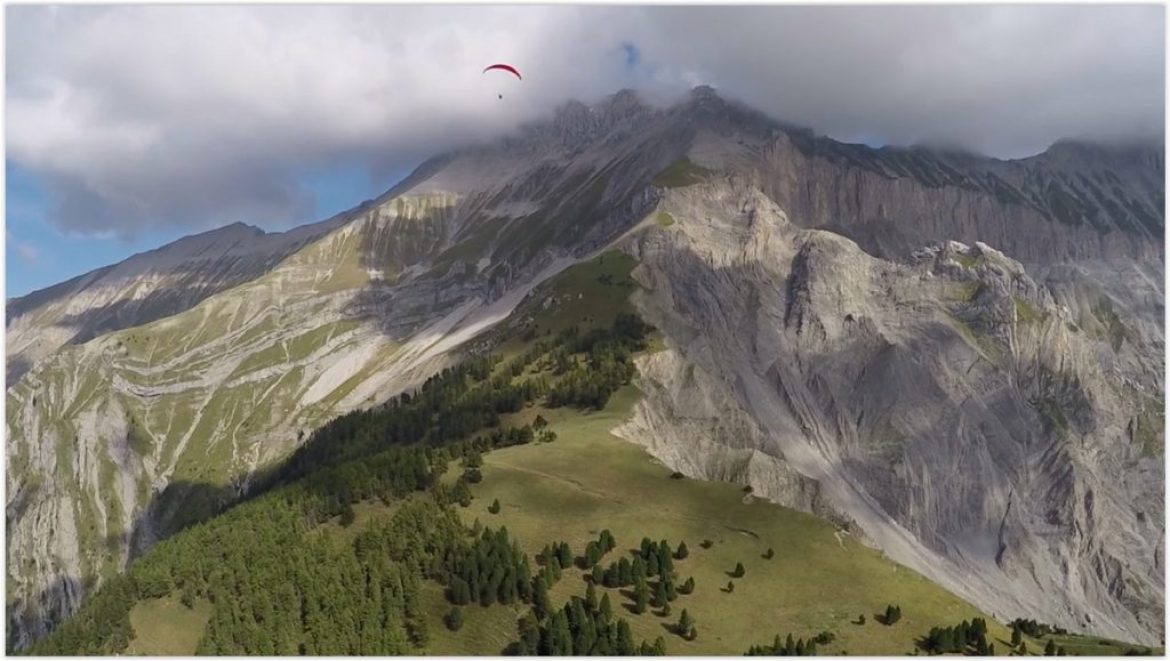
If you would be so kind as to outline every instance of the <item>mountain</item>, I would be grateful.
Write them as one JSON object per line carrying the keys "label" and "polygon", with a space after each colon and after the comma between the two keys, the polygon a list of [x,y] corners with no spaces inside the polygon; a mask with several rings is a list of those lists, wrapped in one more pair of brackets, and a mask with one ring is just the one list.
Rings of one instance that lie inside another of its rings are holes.
{"label": "mountain", "polygon": [[651,108],[625,90],[591,107],[574,101],[507,138],[432,158],[391,191],[329,221],[274,236],[239,225],[192,237],[8,303],[8,470],[9,648],[23,647],[77,608],[87,593],[157,541],[235,501],[328,419],[410,390],[490,337],[491,328],[517,323],[518,304],[563,269],[612,247],[636,257],[634,306],[662,332],[664,350],[639,359],[637,383],[644,394],[618,432],[682,474],[744,483],[768,499],[836,521],[880,550],[999,618],[1025,617],[1147,644],[1162,638],[1163,595],[1163,147],[1059,143],[1036,157],[1006,162],[957,152],[849,146],[773,120],[703,87],[668,109]]}
{"label": "mountain", "polygon": [[31,364],[67,344],[80,344],[105,333],[144,324],[188,309],[209,296],[254,279],[344,221],[344,216],[281,234],[268,234],[257,228],[238,223],[198,235],[186,237],[158,249],[137,255],[113,266],[102,268],[49,288],[7,302],[8,386],[15,382]]}

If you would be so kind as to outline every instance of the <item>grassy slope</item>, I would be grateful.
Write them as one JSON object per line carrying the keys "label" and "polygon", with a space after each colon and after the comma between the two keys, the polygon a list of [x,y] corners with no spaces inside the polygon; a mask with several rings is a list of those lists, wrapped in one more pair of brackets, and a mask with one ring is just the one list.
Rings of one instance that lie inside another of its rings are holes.
{"label": "grassy slope", "polygon": [[[535,554],[548,542],[564,539],[577,553],[605,527],[618,539],[618,549],[607,556],[604,565],[639,545],[643,536],[688,544],[690,557],[675,564],[680,578],[695,576],[697,591],[674,602],[672,617],[619,611],[630,620],[636,639],[665,635],[670,654],[742,654],[750,644],[769,642],[774,634],[814,635],[823,630],[833,631],[838,639],[821,653],[906,654],[912,650],[914,639],[935,625],[948,625],[980,615],[979,611],[906,568],[900,567],[846,536],[839,541],[831,524],[798,512],[760,501],[745,502],[744,492],[732,484],[670,479],[670,472],[639,448],[608,433],[628,415],[638,395],[632,385],[619,392],[604,411],[586,415],[566,410],[530,409],[517,415],[513,423],[524,423],[540,412],[559,435],[554,443],[505,448],[484,456],[483,482],[472,487],[477,500],[461,514],[469,525],[477,518],[486,526],[506,525],[527,552]],[[574,568],[551,590],[555,604],[583,593],[586,584]],[[700,637],[692,643],[681,640],[663,627],[676,621],[683,607],[695,618]],[[873,616],[890,603],[901,604],[904,618],[891,628],[878,624]],[[723,591],[736,562],[743,562],[747,573],[731,594]],[[435,649],[458,649],[446,639],[466,636],[441,631]],[[608,590],[615,606],[631,602],[617,590]],[[1008,629],[992,622],[993,637],[1008,639]],[[492,516],[486,507],[499,498],[502,512]],[[865,626],[850,623],[863,612],[867,618]],[[769,546],[777,553],[770,561],[761,556]],[[699,546],[705,538],[715,542],[709,550]]]}
{"label": "grassy slope", "polygon": [[[639,394],[632,385],[618,392],[604,411],[585,415],[568,409],[528,409],[507,422],[523,424],[541,413],[559,435],[555,443],[506,448],[485,456],[484,481],[472,487],[477,499],[462,514],[467,524],[506,525],[530,554],[555,540],[568,541],[577,553],[605,527],[615,533],[621,553],[638,545],[643,536],[688,544],[690,557],[675,564],[681,578],[694,575],[697,591],[674,602],[670,618],[648,613],[637,617],[619,605],[630,601],[617,590],[609,590],[612,603],[630,620],[636,638],[665,637],[671,654],[741,654],[752,644],[770,642],[774,635],[812,636],[823,630],[833,631],[838,639],[821,653],[907,654],[913,649],[914,640],[935,625],[948,626],[980,614],[974,607],[844,535],[839,540],[831,523],[762,501],[749,502],[735,485],[676,479],[642,449],[610,434],[629,414]],[[563,273],[549,286],[561,304],[532,314],[539,335],[574,325],[608,324],[617,313],[632,310],[627,299],[637,285],[628,278],[635,261],[622,253],[607,253]],[[458,634],[444,629],[440,617],[449,607],[440,600],[432,629],[431,653],[495,653],[498,641],[491,637],[476,645],[480,633],[514,625],[520,611],[500,606],[464,608],[466,624]],[[674,623],[684,607],[696,618],[699,637],[692,643],[672,635],[662,625]],[[572,569],[550,592],[557,603],[586,589],[579,571]],[[891,602],[901,604],[904,618],[892,628],[878,624],[873,616]],[[748,572],[731,594],[722,591],[736,562],[743,562]],[[1008,629],[991,622],[993,638],[1009,639]],[[502,512],[493,516],[486,507],[499,498]],[[769,546],[777,553],[770,561],[761,557]],[[619,557],[616,550],[602,560],[605,565]],[[708,551],[699,546],[705,538],[715,543]],[[850,624],[863,612],[867,625]],[[519,353],[523,344],[514,340],[508,347]]]}
{"label": "grassy slope", "polygon": [[137,634],[127,649],[127,655],[164,656],[187,656],[193,654],[211,614],[211,604],[202,600],[195,602],[193,608],[186,608],[174,595],[162,598],[144,601],[135,606],[130,613],[131,624]]}
{"label": "grassy slope", "polygon": [[[640,544],[642,537],[688,543],[690,557],[675,564],[680,578],[695,577],[696,593],[678,597],[671,616],[634,615],[623,606],[631,601],[618,590],[607,590],[616,612],[629,619],[636,639],[665,637],[669,654],[742,654],[750,645],[769,643],[775,634],[808,637],[826,629],[837,635],[834,643],[821,647],[821,654],[908,654],[931,626],[949,626],[982,614],[973,606],[846,536],[837,537],[835,526],[809,515],[748,498],[736,485],[670,478],[670,472],[639,447],[609,434],[630,412],[639,395],[634,386],[616,392],[604,410],[586,415],[569,409],[531,407],[504,421],[520,426],[543,414],[559,437],[555,442],[506,448],[484,456],[483,481],[471,488],[477,499],[460,513],[467,524],[506,525],[533,556],[548,542],[564,540],[578,553],[606,527],[615,534],[619,547],[601,560],[604,566]],[[626,299],[636,286],[628,277],[635,262],[625,255],[610,253],[573,268],[548,285],[560,304],[531,313],[540,336],[576,324],[584,328],[611,323],[614,316],[630,309]],[[425,592],[431,636],[426,652],[433,655],[499,654],[515,638],[516,620],[528,610],[522,606],[463,607],[465,624],[457,634],[447,630],[441,618],[450,608],[439,585],[428,582]],[[176,621],[185,621],[187,631],[203,628],[172,598],[138,606],[132,619],[138,637],[130,650],[141,652],[165,637]],[[355,507],[356,524],[348,528],[329,522],[317,530],[344,545],[370,520],[388,520],[394,508],[364,503]],[[1057,641],[1074,654],[1120,654],[1128,646],[1064,635]],[[550,593],[557,606],[586,588],[580,570],[570,568]],[[684,641],[667,630],[685,607],[695,619],[699,635],[694,642]],[[874,617],[889,603],[900,604],[904,618],[891,628],[879,624]],[[988,618],[997,652],[1006,653],[1009,630]],[[747,572],[731,594],[723,591],[735,562],[743,562]],[[173,650],[193,652],[198,636],[172,640]],[[1046,639],[1027,641],[1032,654],[1041,652]],[[518,354],[526,344],[515,340],[504,346]],[[492,515],[486,508],[498,498],[502,512]],[[770,546],[776,557],[766,561],[761,554]],[[455,465],[445,478],[452,480],[461,472]],[[700,547],[704,538],[715,542],[709,550]],[[866,625],[851,624],[863,612]]]}
{"label": "grassy slope", "polygon": [[[617,590],[607,590],[618,611],[629,618],[636,638],[665,636],[671,654],[742,654],[750,644],[769,642],[776,633],[809,636],[828,629],[837,639],[820,653],[906,654],[931,626],[949,626],[982,613],[957,597],[846,536],[836,537],[833,525],[793,510],[761,502],[745,502],[744,493],[733,485],[670,479],[668,471],[641,449],[609,433],[628,416],[639,395],[632,385],[616,393],[605,410],[585,415],[569,409],[530,408],[506,421],[520,426],[543,414],[558,435],[556,443],[505,448],[485,456],[484,481],[472,487],[477,500],[461,513],[467,524],[506,525],[529,553],[536,554],[547,542],[567,540],[577,554],[604,527],[615,533],[621,552],[639,545],[642,537],[688,542],[690,557],[675,564],[681,578],[695,576],[696,592],[672,604],[672,616],[634,615],[619,605],[630,601]],[[539,336],[576,324],[584,328],[610,323],[619,312],[632,310],[627,298],[637,285],[628,277],[636,262],[626,254],[611,252],[566,271],[548,286],[561,304],[532,313]],[[464,607],[465,625],[457,634],[447,630],[440,619],[450,606],[437,596],[429,652],[439,654],[496,653],[498,628],[512,627],[524,610],[511,607]],[[1072,654],[1120,654],[1128,645],[1069,635],[1058,640]],[[671,635],[662,625],[675,622],[683,607],[696,618],[700,636],[692,643]],[[550,593],[558,604],[586,589],[579,570],[571,569]],[[891,628],[878,624],[873,616],[891,602],[902,605],[903,619]],[[998,653],[1007,653],[1010,631],[987,617]],[[743,562],[748,572],[731,594],[722,591],[736,562]],[[1047,639],[1026,639],[1033,653],[1040,653]],[[501,513],[493,515],[486,510],[495,498],[501,502]],[[505,346],[518,354],[525,345],[515,340]],[[619,557],[616,550],[601,561],[604,566]],[[765,561],[762,554],[770,546],[777,554]],[[707,551],[699,543],[706,538],[716,543]],[[865,612],[867,625],[850,623]]]}
{"label": "grassy slope", "polygon": [[689,186],[703,181],[711,172],[686,158],[675,162],[658,174],[652,182],[653,185],[664,188],[679,188]]}

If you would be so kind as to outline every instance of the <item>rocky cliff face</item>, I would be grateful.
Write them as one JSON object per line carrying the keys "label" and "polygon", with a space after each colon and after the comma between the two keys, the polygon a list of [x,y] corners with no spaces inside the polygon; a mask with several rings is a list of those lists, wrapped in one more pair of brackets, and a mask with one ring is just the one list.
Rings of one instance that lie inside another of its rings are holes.
{"label": "rocky cliff face", "polygon": [[837,234],[796,228],[781,209],[749,181],[718,179],[668,194],[660,207],[675,223],[628,239],[625,246],[642,261],[635,275],[646,290],[635,300],[648,319],[664,331],[669,349],[642,362],[640,384],[648,395],[620,434],[646,446],[672,468],[708,478],[732,478],[751,484],[757,494],[834,518],[892,556],[1001,617],[1025,616],[1132,640],[1159,641],[1163,614],[1162,562],[1164,522],[1160,440],[1136,442],[1132,430],[1155,424],[1146,416],[1161,403],[1140,401],[1157,383],[1117,367],[1102,320],[1094,325],[1032,279],[1020,263],[985,244],[943,243],[914,252],[904,263],[877,259]]}
{"label": "rocky cliff face", "polygon": [[999,616],[1028,616],[1145,642],[1161,636],[1162,430],[1161,152],[1063,145],[1024,161],[843,145],[785,126],[700,88],[676,107],[654,110],[626,91],[593,106],[569,102],[552,118],[499,141],[438,156],[386,194],[322,224],[275,236],[238,226],[195,237],[11,303],[9,316],[8,471],[9,647],[20,647],[72,610],[88,589],[156,539],[244,494],[257,471],[287,455],[307,430],[339,412],[377,403],[445,366],[467,341],[506,317],[533,286],[569,264],[615,242],[641,259],[639,309],[665,332],[669,349],[640,364],[646,398],[622,433],[687,474],[749,483],[759,495],[825,516]]}
{"label": "rocky cliff face", "polygon": [[1100,259],[1161,259],[1164,216],[1163,173],[1164,149],[1160,146],[1103,147],[1072,142],[1058,143],[1041,155],[1021,160],[1003,161],[959,153],[843,144],[799,130],[773,128],[763,138],[755,113],[719,99],[707,103],[726,126],[751,125],[754,130],[734,133],[734,141],[718,131],[708,139],[713,148],[695,150],[696,162],[743,172],[801,226],[827,229],[852,238],[871,255],[901,259],[927,241],[983,241],[1028,264]]}

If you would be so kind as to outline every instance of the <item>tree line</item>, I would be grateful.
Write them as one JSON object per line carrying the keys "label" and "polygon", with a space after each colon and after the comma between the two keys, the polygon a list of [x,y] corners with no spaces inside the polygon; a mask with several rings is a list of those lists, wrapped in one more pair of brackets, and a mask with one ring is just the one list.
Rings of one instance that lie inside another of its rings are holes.
{"label": "tree line", "polygon": [[815,639],[806,640],[802,638],[795,639],[790,632],[783,642],[778,634],[770,645],[752,645],[744,655],[748,656],[817,656],[817,643]]}
{"label": "tree line", "polygon": [[994,655],[994,644],[989,644],[987,637],[987,628],[986,621],[982,618],[974,618],[970,621],[965,620],[957,625],[950,627],[932,627],[928,633],[919,643],[919,647],[931,654],[963,653],[972,652],[980,656]]}
{"label": "tree line", "polygon": [[[476,357],[432,377],[417,391],[398,396],[383,406],[340,416],[318,430],[281,467],[258,479],[259,487],[252,497],[163,541],[89,596],[76,615],[27,651],[38,655],[117,654],[125,651],[133,634],[128,613],[138,601],[177,593],[188,608],[201,599],[211,604],[211,616],[196,653],[224,655],[365,654],[411,654],[423,649],[431,636],[419,594],[424,580],[439,581],[454,605],[531,602],[536,628],[549,631],[544,650],[556,639],[564,650],[561,626],[551,621],[561,612],[577,650],[627,651],[620,618],[603,616],[601,607],[578,612],[571,604],[556,612],[548,601],[547,589],[559,577],[563,556],[534,572],[506,529],[468,531],[452,508],[472,501],[469,486],[481,478],[482,454],[497,448],[549,439],[545,425],[501,429],[499,419],[546,395],[547,385],[540,378],[514,384],[511,379],[555,345],[545,341],[502,367],[498,356]],[[630,361],[628,352],[642,340],[648,328],[635,317],[619,317],[611,328],[579,336],[571,332],[558,339],[598,363]],[[369,525],[341,548],[316,530],[320,524],[335,519],[348,526],[356,521],[353,505],[365,501],[400,504],[389,522]],[[605,534],[585,548],[582,562],[595,564],[616,542]],[[439,483],[451,462],[463,459],[463,473],[451,488]],[[636,646],[636,652],[657,653],[661,644]],[[461,624],[462,614],[451,610],[446,625]],[[660,572],[664,564],[657,550],[653,556]]]}

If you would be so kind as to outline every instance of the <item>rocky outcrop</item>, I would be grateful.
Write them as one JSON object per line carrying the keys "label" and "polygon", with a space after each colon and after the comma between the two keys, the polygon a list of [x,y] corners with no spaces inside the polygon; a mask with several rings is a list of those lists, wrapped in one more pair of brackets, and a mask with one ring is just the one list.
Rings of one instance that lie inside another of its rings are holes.
{"label": "rocky outcrop", "polygon": [[1020,263],[985,244],[946,243],[919,250],[902,263],[873,258],[848,239],[827,232],[800,229],[748,179],[718,179],[667,194],[661,207],[676,223],[632,236],[624,246],[642,261],[633,274],[646,289],[634,299],[645,316],[665,333],[668,351],[640,362],[640,385],[647,395],[620,434],[643,445],[674,469],[705,477],[731,477],[784,504],[812,511],[830,509],[885,552],[999,617],[1032,617],[1071,628],[1154,644],[1160,639],[1163,605],[1161,542],[1164,531],[1162,457],[1133,442],[1126,428],[1140,409],[1127,395],[1127,377],[1101,358],[1108,339],[1082,329],[1046,288],[1033,281]]}

